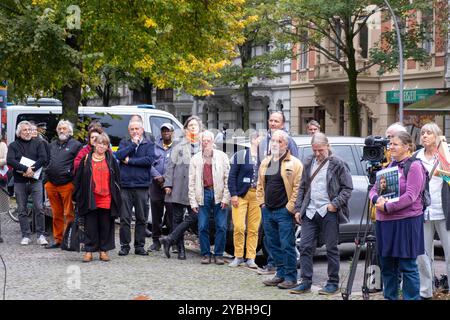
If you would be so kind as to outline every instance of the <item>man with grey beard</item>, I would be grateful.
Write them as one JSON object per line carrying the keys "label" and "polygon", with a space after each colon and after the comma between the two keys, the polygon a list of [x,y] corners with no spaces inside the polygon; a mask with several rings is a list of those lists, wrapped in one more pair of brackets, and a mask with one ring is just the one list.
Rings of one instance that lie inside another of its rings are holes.
{"label": "man with grey beard", "polygon": [[52,210],[53,216],[53,231],[54,243],[45,248],[51,249],[60,247],[65,229],[70,222],[74,220],[74,209],[72,201],[72,194],[74,186],[72,182],[74,177],[73,172],[74,160],[79,151],[82,147],[81,143],[73,139],[73,126],[68,120],[60,120],[56,128],[58,136],[50,145],[50,157],[48,166],[46,170],[46,176],[47,180],[45,187]]}
{"label": "man with grey beard", "polygon": [[[26,208],[29,195],[32,195],[33,208],[35,215],[37,239],[37,243],[41,245],[48,244],[44,234],[45,228],[42,201],[42,174],[36,175],[37,172],[44,166],[47,161],[47,156],[43,144],[36,140],[32,139],[31,130],[31,123],[27,121],[23,121],[19,123],[16,131],[17,139],[10,144],[7,156],[7,164],[13,168],[14,182],[14,190],[18,207],[17,208],[22,236],[21,245],[29,245],[31,233],[30,223]],[[24,159],[28,159],[30,164],[25,164]]]}

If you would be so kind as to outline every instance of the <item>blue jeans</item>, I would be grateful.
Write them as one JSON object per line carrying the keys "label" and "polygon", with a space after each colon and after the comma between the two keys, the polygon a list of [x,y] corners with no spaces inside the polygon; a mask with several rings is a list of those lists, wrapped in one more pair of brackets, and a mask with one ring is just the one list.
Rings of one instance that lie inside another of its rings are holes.
{"label": "blue jeans", "polygon": [[262,209],[263,219],[263,226],[266,239],[266,243],[277,268],[276,276],[287,281],[297,281],[296,255],[295,248],[295,227],[292,215],[290,215],[286,208],[271,210],[265,207]]}
{"label": "blue jeans", "polygon": [[214,190],[204,188],[204,205],[199,207],[198,220],[198,227],[200,244],[201,254],[202,256],[211,255],[210,249],[209,228],[209,219],[211,212],[213,213],[215,222],[215,232],[214,255],[217,256],[223,256],[225,248],[226,240],[227,218],[227,209],[221,209],[221,204],[215,204],[214,194]]}
{"label": "blue jeans", "polygon": [[33,205],[33,210],[36,226],[36,232],[38,237],[45,234],[45,219],[43,205],[43,193],[42,180],[36,180],[28,182],[20,183],[14,183],[14,190],[16,197],[17,209],[22,237],[30,238],[31,232],[30,222],[30,218],[27,213],[27,206],[28,198],[31,194]]}
{"label": "blue jeans", "polygon": [[384,297],[389,300],[398,300],[399,278],[400,272],[402,275],[403,282],[402,291],[404,300],[420,300],[420,283],[418,267],[415,259],[399,258],[391,257],[380,257],[382,278],[384,290]]}

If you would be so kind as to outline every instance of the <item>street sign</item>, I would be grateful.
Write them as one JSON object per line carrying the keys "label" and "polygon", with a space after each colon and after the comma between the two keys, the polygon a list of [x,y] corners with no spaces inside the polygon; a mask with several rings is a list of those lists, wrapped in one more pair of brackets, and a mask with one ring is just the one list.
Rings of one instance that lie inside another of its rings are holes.
{"label": "street sign", "polygon": [[[436,94],[436,89],[414,89],[412,90],[404,90],[403,93],[403,97],[404,103],[413,103],[426,98],[430,96],[432,96]],[[392,91],[387,91],[386,94],[386,102],[389,104],[398,104],[399,102],[399,90],[396,90]]]}

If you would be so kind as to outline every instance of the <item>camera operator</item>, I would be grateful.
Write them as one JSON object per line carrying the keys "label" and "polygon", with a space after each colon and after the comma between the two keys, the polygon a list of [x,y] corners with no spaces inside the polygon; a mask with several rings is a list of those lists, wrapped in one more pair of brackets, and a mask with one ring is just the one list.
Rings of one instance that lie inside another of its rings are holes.
{"label": "camera operator", "polygon": [[371,201],[376,207],[376,229],[377,247],[381,262],[381,270],[383,283],[384,297],[390,300],[398,300],[399,275],[402,274],[403,282],[402,291],[404,300],[420,300],[420,283],[418,267],[416,261],[416,257],[424,253],[423,209],[421,195],[424,186],[426,175],[425,169],[419,161],[412,162],[407,177],[403,174],[403,167],[415,148],[410,133],[400,131],[391,138],[390,149],[393,160],[388,167],[399,166],[400,199],[396,202],[392,202],[381,196],[376,183],[372,188],[369,196]]}

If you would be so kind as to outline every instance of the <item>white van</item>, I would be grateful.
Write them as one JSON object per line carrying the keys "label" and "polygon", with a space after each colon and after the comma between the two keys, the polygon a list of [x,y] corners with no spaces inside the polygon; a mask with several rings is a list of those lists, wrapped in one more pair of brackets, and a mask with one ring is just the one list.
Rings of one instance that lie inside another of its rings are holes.
{"label": "white van", "polygon": [[[174,126],[177,138],[182,132],[183,125],[170,113],[157,109],[152,105],[120,105],[116,106],[106,107],[79,106],[79,120],[83,121],[86,120],[90,121],[95,120],[100,121],[103,127],[110,138],[114,150],[118,147],[120,140],[128,135],[128,124],[131,116],[136,114],[142,117],[144,124],[144,130],[153,134],[157,140],[160,135],[160,127],[162,123],[169,122]],[[38,124],[41,123],[46,123],[46,137],[49,141],[56,136],[56,127],[62,112],[62,107],[55,105],[49,106],[17,105],[11,105],[6,107],[6,119],[2,118],[3,124],[6,124],[6,139],[8,144],[15,140],[15,133],[18,123],[25,120],[29,121],[33,121]]]}

